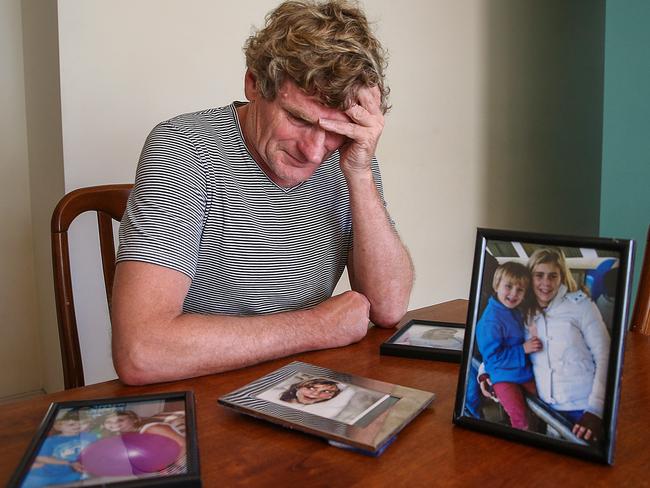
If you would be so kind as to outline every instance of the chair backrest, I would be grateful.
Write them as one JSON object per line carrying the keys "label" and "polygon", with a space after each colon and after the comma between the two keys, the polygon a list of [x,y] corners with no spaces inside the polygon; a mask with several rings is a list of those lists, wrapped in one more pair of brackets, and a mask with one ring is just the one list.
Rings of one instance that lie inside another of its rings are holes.
{"label": "chair backrest", "polygon": [[119,184],[90,187],[74,190],[63,197],[54,210],[51,222],[51,231],[54,283],[59,335],[63,366],[65,389],[84,386],[84,376],[75,311],[72,283],[68,239],[68,230],[70,225],[78,215],[87,211],[97,211],[99,236],[104,281],[109,310],[111,309],[112,289],[115,267],[115,253],[112,220],[121,221],[132,186],[131,184]]}
{"label": "chair backrest", "polygon": [[638,288],[637,295],[631,321],[631,329],[638,331],[646,335],[650,335],[650,228],[649,226],[647,235],[645,251],[643,261]]}

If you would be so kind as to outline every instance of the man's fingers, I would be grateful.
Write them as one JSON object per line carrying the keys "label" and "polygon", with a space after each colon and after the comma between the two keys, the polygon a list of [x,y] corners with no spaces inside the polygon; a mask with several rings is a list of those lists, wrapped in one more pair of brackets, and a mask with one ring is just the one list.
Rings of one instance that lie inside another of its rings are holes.
{"label": "man's fingers", "polygon": [[379,88],[376,86],[372,87],[363,87],[358,90],[357,97],[359,104],[370,113],[374,115],[381,114],[381,94]]}
{"label": "man's fingers", "polygon": [[347,109],[344,113],[354,122],[365,127],[371,127],[376,124],[374,115],[370,113],[367,109],[357,103]]}
{"label": "man's fingers", "polygon": [[349,138],[354,140],[358,134],[358,126],[357,124],[330,119],[321,118],[318,125],[327,131],[346,136]]}
{"label": "man's fingers", "polygon": [[383,115],[380,108],[380,93],[377,87],[364,87],[358,90],[358,103],[354,104],[343,112],[350,118],[350,122],[324,118],[319,119],[319,125],[324,129],[342,135],[344,135],[353,140],[358,140],[370,137],[374,139],[373,134],[383,129]]}

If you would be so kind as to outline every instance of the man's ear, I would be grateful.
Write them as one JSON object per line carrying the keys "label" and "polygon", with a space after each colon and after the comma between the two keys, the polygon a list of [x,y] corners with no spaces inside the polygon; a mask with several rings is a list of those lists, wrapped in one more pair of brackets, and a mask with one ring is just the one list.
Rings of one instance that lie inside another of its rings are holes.
{"label": "man's ear", "polygon": [[257,85],[257,81],[255,75],[247,68],[245,75],[244,83],[245,87],[245,95],[247,99],[251,102],[259,98],[260,94]]}

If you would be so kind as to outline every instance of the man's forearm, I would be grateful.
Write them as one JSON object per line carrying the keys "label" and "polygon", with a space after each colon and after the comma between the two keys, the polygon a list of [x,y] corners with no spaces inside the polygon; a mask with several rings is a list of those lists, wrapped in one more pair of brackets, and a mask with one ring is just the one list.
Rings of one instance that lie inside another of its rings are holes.
{"label": "man's forearm", "polygon": [[189,278],[181,273],[160,266],[137,262],[118,263],[113,293],[112,326],[113,360],[117,373],[126,384],[141,384],[175,380],[234,369],[305,351],[346,345],[364,338],[368,323],[368,300],[359,293],[349,292],[333,297],[310,309],[255,316],[239,316],[186,314],[182,312],[182,304],[190,283]]}
{"label": "man's forearm", "polygon": [[244,317],[216,315],[182,314],[170,319],[161,319],[124,325],[125,333],[116,332],[113,336],[113,354],[117,372],[122,380],[130,384],[152,383],[208,374],[235,369],[267,360],[317,348],[315,315],[310,309],[264,316]]}
{"label": "man's forearm", "polygon": [[353,225],[354,241],[349,269],[350,279],[353,289],[365,295],[371,303],[370,318],[373,323],[382,326],[394,326],[406,312],[413,282],[413,266],[409,255],[396,231],[390,223],[370,170],[356,173],[350,173],[346,175],[349,191]]}
{"label": "man's forearm", "polygon": [[371,304],[370,317],[375,324],[388,327],[396,324],[406,311],[413,280],[413,268],[409,255],[389,221],[372,176],[372,159],[384,126],[384,113],[381,103],[382,96],[378,86],[367,86],[359,89],[355,100],[345,112],[350,121],[345,121],[321,118],[318,125],[327,131],[346,136],[349,141],[339,149],[340,163],[349,190],[354,238],[353,250],[348,260],[348,271],[352,287],[367,297]]}

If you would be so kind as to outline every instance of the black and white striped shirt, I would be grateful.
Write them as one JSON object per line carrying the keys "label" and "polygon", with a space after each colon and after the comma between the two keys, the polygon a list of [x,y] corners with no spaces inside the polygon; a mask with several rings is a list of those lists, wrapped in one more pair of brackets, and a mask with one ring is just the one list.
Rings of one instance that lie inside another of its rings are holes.
{"label": "black and white striped shirt", "polygon": [[[142,261],[167,267],[181,272],[193,279],[184,303],[184,312],[253,315],[312,307],[330,297],[344,269],[352,242],[352,226],[347,187],[338,160],[338,152],[322,163],[310,179],[292,188],[281,188],[271,181],[251,157],[245,145],[234,104],[228,106],[179,116],[155,126],[145,143],[138,166],[135,182],[120,229],[119,261]],[[381,195],[381,182],[377,161],[373,160],[373,174]]]}

